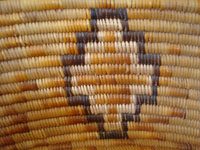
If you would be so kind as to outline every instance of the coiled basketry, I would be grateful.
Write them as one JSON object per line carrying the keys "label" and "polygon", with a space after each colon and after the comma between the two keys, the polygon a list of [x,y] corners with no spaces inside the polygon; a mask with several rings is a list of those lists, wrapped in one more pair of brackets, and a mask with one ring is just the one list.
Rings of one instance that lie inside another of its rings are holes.
{"label": "coiled basketry", "polygon": [[133,150],[169,150],[200,150],[200,0],[194,0],[1,0],[0,5],[0,149],[5,150],[92,150]]}

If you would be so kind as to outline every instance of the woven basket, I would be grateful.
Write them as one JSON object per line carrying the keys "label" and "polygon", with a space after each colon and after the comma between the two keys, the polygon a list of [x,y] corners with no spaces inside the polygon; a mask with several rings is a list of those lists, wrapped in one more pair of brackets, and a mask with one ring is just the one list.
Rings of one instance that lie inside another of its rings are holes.
{"label": "woven basket", "polygon": [[92,150],[156,150],[200,150],[200,0],[1,0],[0,5],[0,149],[5,150]]}

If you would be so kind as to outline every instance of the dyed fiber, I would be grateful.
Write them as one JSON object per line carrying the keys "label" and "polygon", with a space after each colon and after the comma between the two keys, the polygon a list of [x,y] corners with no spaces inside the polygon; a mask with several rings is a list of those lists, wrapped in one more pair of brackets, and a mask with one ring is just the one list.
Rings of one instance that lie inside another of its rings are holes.
{"label": "dyed fiber", "polygon": [[106,149],[111,150],[200,150],[200,0],[0,0],[0,149],[6,150],[102,150]]}

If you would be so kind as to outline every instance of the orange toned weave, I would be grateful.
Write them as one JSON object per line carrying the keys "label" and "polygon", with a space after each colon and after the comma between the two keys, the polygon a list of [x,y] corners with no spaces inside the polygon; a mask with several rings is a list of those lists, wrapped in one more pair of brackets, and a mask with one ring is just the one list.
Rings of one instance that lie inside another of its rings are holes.
{"label": "orange toned weave", "polygon": [[200,150],[200,0],[0,0],[0,150]]}

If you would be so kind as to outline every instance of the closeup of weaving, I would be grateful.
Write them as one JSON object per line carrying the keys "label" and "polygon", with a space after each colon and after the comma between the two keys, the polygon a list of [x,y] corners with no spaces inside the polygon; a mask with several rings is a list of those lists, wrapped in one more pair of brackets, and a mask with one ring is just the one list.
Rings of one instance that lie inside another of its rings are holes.
{"label": "closeup of weaving", "polygon": [[200,150],[200,0],[0,0],[0,150]]}

